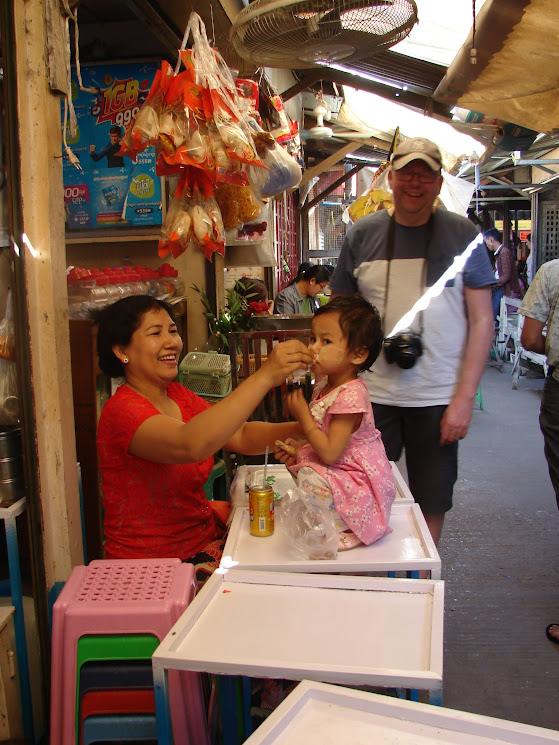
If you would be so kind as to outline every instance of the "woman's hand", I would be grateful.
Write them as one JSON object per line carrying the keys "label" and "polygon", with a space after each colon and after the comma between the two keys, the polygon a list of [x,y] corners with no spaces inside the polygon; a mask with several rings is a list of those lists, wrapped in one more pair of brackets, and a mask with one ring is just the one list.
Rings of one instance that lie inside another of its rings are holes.
{"label": "woman's hand", "polygon": [[260,368],[255,374],[266,375],[270,382],[270,388],[280,385],[286,378],[297,370],[305,369],[314,362],[314,356],[306,346],[299,341],[294,340],[277,344]]}
{"label": "woman's hand", "polygon": [[287,395],[288,410],[293,418],[302,423],[306,415],[310,417],[310,410],[304,396],[303,389],[299,387],[294,389],[293,391]]}

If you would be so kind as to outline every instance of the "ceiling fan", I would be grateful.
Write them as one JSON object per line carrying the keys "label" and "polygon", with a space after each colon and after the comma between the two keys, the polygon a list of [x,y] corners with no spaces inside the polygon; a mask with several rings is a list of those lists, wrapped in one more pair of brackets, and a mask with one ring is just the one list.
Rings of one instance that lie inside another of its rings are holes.
{"label": "ceiling fan", "polygon": [[242,58],[256,65],[292,69],[309,68],[343,59],[346,63],[367,56],[371,56],[392,46],[407,37],[418,19],[416,3],[412,0],[255,0],[239,13],[231,29],[230,35],[233,46]]}

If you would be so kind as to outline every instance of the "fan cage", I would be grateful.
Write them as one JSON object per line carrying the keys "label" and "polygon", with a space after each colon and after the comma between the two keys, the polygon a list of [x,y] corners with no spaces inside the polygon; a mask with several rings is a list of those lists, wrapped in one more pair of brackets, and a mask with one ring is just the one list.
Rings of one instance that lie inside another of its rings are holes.
{"label": "fan cage", "polygon": [[373,4],[368,0],[256,0],[240,13],[232,28],[231,35],[232,42],[238,54],[245,59],[255,63],[273,65],[280,67],[305,66],[305,62],[312,64],[366,54],[371,55],[391,46],[407,36],[417,20],[417,9],[414,0],[378,0]]}

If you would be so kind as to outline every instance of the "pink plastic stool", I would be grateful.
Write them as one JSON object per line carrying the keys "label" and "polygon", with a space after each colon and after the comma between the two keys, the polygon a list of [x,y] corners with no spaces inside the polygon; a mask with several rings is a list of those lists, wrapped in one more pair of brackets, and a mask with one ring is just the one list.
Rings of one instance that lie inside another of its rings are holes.
{"label": "pink plastic stool", "polygon": [[[195,582],[193,565],[181,563],[180,559],[155,559],[151,560],[92,561],[88,566],[75,567],[53,607],[52,631],[50,745],[75,745],[77,675],[76,654],[78,638],[92,634],[154,634],[159,640],[163,639],[186,608],[194,595]],[[208,734],[199,674],[169,671],[169,698],[175,745],[208,745]]]}

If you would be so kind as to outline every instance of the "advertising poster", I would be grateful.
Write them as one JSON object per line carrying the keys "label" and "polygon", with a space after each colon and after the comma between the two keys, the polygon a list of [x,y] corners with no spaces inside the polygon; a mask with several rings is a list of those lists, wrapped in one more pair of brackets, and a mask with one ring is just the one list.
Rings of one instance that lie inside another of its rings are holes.
{"label": "advertising poster", "polygon": [[64,197],[67,230],[75,230],[125,226],[142,226],[161,225],[161,180],[155,173],[155,154],[153,146],[140,154],[135,164],[130,158],[117,155],[125,129],[138,112],[149,91],[158,66],[156,62],[103,65],[81,68],[82,81],[85,88],[96,88],[98,92],[93,93],[80,90],[74,69],[72,73],[72,95],[77,121],[76,135],[72,138],[67,130],[67,143],[80,161],[81,170],[76,169],[66,158],[63,165]]}

